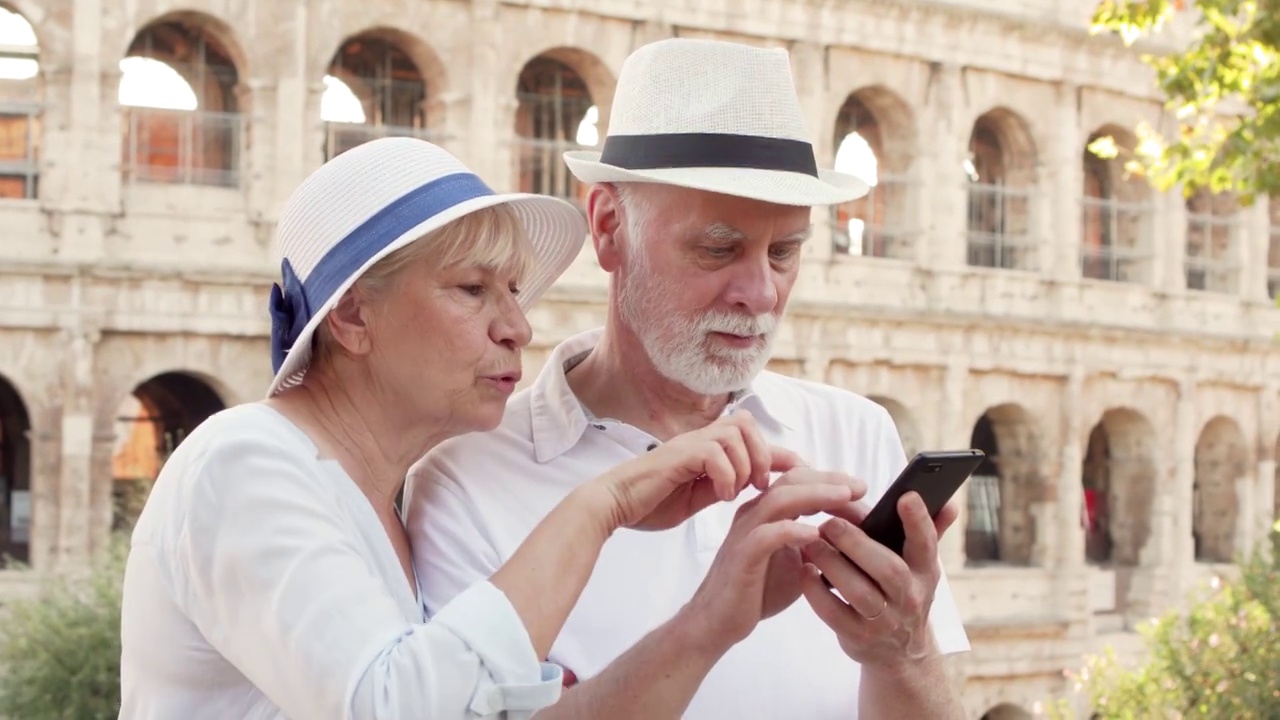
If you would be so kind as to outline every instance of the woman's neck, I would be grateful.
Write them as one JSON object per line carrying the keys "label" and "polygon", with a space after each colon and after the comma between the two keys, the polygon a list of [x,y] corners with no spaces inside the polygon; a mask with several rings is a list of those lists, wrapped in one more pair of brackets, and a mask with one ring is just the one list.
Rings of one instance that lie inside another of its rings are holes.
{"label": "woman's neck", "polygon": [[392,512],[409,468],[438,443],[442,435],[438,430],[421,426],[389,412],[397,404],[366,391],[361,382],[339,381],[321,372],[309,372],[301,386],[266,401],[301,427],[315,443],[322,458],[336,460],[366,495],[379,513]]}

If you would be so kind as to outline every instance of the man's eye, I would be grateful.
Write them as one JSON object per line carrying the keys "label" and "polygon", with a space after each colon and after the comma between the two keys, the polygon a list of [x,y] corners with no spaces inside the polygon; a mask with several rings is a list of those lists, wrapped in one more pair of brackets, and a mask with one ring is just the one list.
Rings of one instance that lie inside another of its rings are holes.
{"label": "man's eye", "polygon": [[713,257],[724,257],[732,254],[732,248],[716,247],[710,247],[705,249],[707,254]]}

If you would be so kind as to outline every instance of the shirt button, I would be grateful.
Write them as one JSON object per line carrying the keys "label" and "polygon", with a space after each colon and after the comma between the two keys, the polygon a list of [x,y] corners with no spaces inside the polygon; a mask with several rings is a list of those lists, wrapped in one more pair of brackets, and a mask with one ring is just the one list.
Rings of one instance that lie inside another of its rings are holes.
{"label": "shirt button", "polygon": [[651,451],[657,448],[659,444],[658,442],[651,442],[647,447],[647,451]]}
{"label": "shirt button", "polygon": [[606,426],[602,424],[595,424],[594,427],[598,430],[602,430],[600,431],[606,430]]}

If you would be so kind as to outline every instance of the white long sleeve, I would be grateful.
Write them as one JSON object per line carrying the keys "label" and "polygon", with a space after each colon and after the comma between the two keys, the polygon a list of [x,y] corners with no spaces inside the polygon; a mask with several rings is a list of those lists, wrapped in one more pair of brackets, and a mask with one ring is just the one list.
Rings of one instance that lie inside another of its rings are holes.
{"label": "white long sleeve", "polygon": [[[181,717],[264,717],[368,719],[526,717],[559,698],[560,669],[540,663],[518,616],[504,594],[488,582],[475,583],[427,622],[373,510],[338,465],[281,447],[281,438],[217,418],[203,437],[193,433],[166,466],[137,532],[126,578],[123,632],[126,645],[122,718]],[[166,673],[161,664],[210,665],[202,682],[183,683],[179,666]],[[284,421],[265,407],[254,411]],[[194,633],[172,635],[186,624]]]}

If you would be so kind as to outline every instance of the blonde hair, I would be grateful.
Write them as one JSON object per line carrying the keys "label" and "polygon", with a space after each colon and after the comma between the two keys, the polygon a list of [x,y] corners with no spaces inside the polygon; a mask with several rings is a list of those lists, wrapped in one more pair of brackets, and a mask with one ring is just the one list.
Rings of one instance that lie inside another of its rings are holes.
{"label": "blonde hair", "polygon": [[[412,267],[425,267],[437,272],[461,266],[477,266],[505,274],[511,273],[520,281],[528,276],[536,262],[531,242],[519,217],[509,204],[503,203],[471,212],[394,251],[377,262],[355,281],[347,292],[375,301],[384,299],[402,273]],[[311,365],[326,361],[335,348],[336,343],[326,323],[321,322],[314,335]]]}

